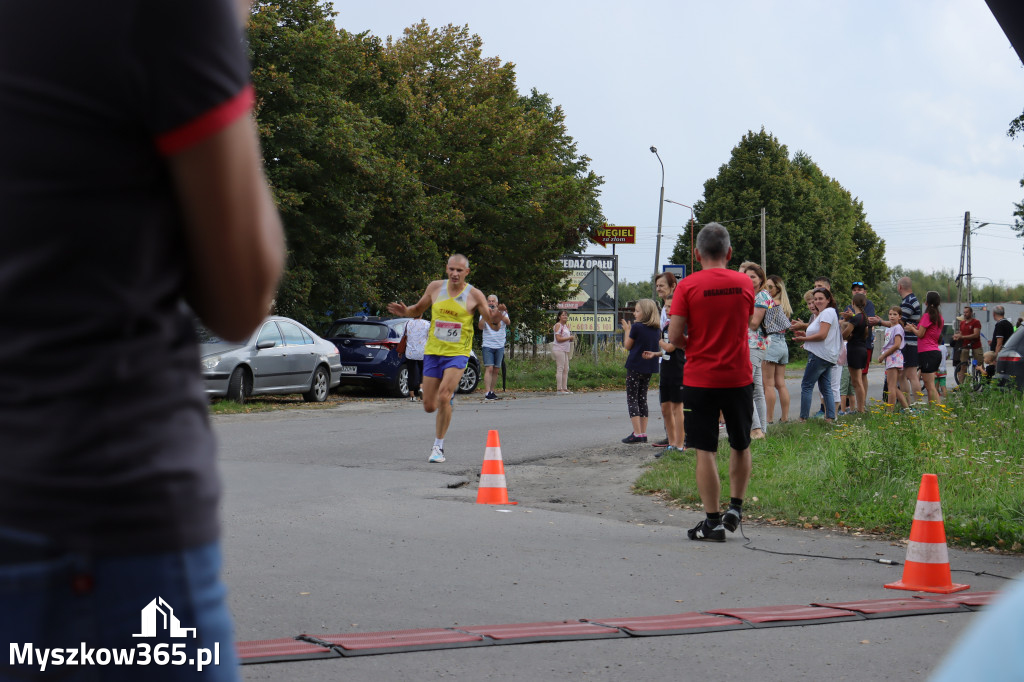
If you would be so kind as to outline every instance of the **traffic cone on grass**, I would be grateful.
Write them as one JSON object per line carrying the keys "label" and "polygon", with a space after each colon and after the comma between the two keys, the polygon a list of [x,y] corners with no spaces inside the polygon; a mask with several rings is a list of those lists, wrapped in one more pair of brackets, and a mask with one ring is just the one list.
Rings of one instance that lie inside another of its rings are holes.
{"label": "traffic cone on grass", "polygon": [[477,504],[513,505],[518,503],[509,501],[498,432],[494,430],[489,430],[484,458],[481,471],[477,500]]}
{"label": "traffic cone on grass", "polygon": [[948,594],[968,589],[969,585],[952,583],[937,478],[936,474],[923,474],[911,530],[903,576],[900,581],[884,585],[885,588]]}

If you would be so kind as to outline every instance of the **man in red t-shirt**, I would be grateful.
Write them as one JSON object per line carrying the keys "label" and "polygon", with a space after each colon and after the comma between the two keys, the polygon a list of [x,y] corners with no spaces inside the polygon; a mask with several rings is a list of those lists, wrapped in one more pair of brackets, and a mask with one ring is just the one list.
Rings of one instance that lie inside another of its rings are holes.
{"label": "man in red t-shirt", "polygon": [[[743,499],[751,473],[750,433],[753,414],[753,380],[747,338],[749,320],[754,310],[753,286],[747,275],[726,269],[732,254],[728,230],[718,223],[709,223],[698,233],[694,256],[703,269],[686,278],[677,286],[670,312],[669,341],[678,348],[685,349],[687,360],[683,396],[690,413],[687,417],[687,442],[697,450],[697,484],[707,517],[687,533],[690,539],[724,542],[726,529],[734,533],[741,520]],[[718,417],[720,410],[725,419],[730,447],[730,506],[723,516],[720,512],[720,483],[716,457],[719,436]]]}
{"label": "man in red t-shirt", "polygon": [[980,338],[982,325],[980,321],[974,317],[972,307],[966,305],[963,310],[963,318],[959,326],[959,332],[953,335],[954,341],[961,340],[960,360],[961,364],[958,370],[961,382],[964,375],[970,367],[969,362],[972,355],[980,367],[983,362],[983,353]]}

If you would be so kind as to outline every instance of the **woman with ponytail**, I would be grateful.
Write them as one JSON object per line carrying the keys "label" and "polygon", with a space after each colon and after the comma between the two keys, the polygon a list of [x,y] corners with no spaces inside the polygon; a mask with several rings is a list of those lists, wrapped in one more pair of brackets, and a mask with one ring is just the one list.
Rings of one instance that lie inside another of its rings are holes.
{"label": "woman with ponytail", "polygon": [[925,311],[917,325],[908,322],[906,326],[906,332],[915,334],[919,340],[918,345],[919,369],[926,388],[929,403],[939,403],[940,399],[935,383],[935,374],[938,370],[942,359],[942,354],[940,348],[940,340],[944,323],[940,310],[941,299],[939,293],[935,291],[929,291],[926,296]]}

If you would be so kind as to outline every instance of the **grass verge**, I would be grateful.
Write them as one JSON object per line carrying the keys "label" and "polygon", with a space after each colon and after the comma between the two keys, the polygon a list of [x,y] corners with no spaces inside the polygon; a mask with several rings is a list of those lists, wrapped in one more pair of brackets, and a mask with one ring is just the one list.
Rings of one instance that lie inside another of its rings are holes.
{"label": "grass verge", "polygon": [[[909,536],[922,473],[937,474],[948,543],[955,545],[1021,552],[1024,541],[1024,401],[1019,393],[990,390],[979,393],[954,391],[945,405],[916,408],[914,413],[889,413],[875,401],[866,415],[841,418],[834,427],[817,420],[775,427],[766,440],[752,442],[754,472],[746,495],[745,515],[767,521],[805,527],[835,527],[905,538]],[[654,463],[635,483],[636,492],[660,494],[684,506],[701,506],[695,483],[695,461],[691,451],[684,454],[672,453]],[[723,439],[719,449],[723,496],[728,500],[728,444]]]}
{"label": "grass verge", "polygon": [[[627,353],[620,344],[603,344],[598,347],[596,361],[592,347],[577,350],[570,362],[568,380],[569,390],[615,390],[624,389],[626,371],[624,367]],[[518,353],[515,358],[506,357],[506,390],[553,391],[556,387],[554,358],[547,354],[533,355]],[[651,389],[658,387],[658,375],[654,374],[651,379]]]}
{"label": "grass verge", "polygon": [[[624,390],[626,373],[624,365],[627,353],[620,344],[605,344],[599,346],[596,361],[592,347],[578,349],[570,363],[569,377],[568,381],[570,390]],[[555,364],[551,355],[539,353],[535,356],[518,352],[515,358],[506,357],[506,390],[549,391],[555,388]],[[787,378],[802,377],[806,364],[806,357],[789,362],[786,367]],[[658,388],[658,373],[651,377],[651,389]]]}

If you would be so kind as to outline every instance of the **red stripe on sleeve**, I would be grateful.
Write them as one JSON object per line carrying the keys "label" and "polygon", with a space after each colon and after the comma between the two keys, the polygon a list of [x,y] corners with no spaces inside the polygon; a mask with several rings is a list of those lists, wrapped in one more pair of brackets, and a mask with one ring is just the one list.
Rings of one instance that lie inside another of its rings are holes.
{"label": "red stripe on sleeve", "polygon": [[162,155],[169,156],[178,153],[218,132],[252,109],[255,99],[254,87],[250,84],[235,96],[212,109],[205,112],[198,117],[176,128],[158,136],[156,140],[157,148]]}

